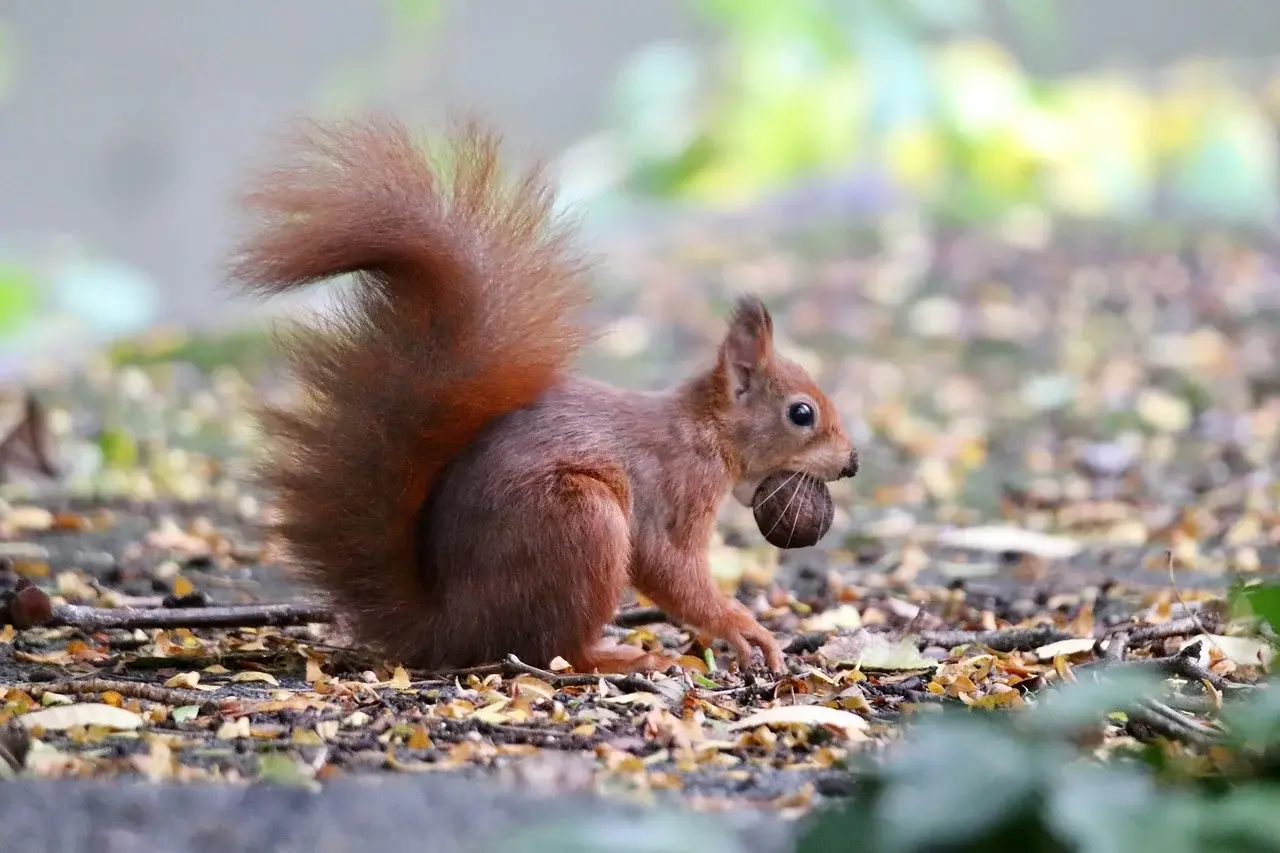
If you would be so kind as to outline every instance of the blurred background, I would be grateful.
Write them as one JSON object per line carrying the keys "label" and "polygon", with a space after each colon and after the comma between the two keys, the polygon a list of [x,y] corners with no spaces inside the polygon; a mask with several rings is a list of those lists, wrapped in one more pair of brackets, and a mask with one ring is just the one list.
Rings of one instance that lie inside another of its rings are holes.
{"label": "blurred background", "polygon": [[886,205],[894,191],[909,191],[932,212],[976,219],[1033,207],[1084,216],[1141,216],[1159,208],[1217,218],[1266,220],[1274,209],[1280,40],[1268,0],[1237,0],[1222,6],[1191,0],[656,0],[642,3],[498,0],[332,0],[239,0],[190,6],[147,0],[73,6],[55,2],[0,4],[0,314],[7,328],[51,298],[79,303],[109,335],[149,320],[209,324],[241,308],[218,291],[218,262],[235,225],[230,194],[273,134],[293,116],[387,104],[429,129],[452,109],[475,109],[503,129],[515,152],[563,158],[566,198],[588,202],[587,214],[616,229],[670,204],[741,207],[801,187],[831,205]]}
{"label": "blurred background", "polygon": [[[0,367],[12,378],[73,358],[108,358],[104,369],[175,360],[198,371],[262,357],[261,338],[242,331],[276,310],[222,292],[219,265],[238,227],[232,193],[290,118],[388,106],[430,134],[450,112],[473,110],[503,130],[511,158],[549,157],[600,264],[600,310],[615,326],[589,368],[634,385],[663,384],[708,352],[730,291],[754,288],[773,304],[786,345],[855,413],[860,439],[882,441],[905,467],[866,475],[885,506],[996,507],[997,478],[987,452],[997,443],[1030,473],[1056,466],[1017,443],[1080,438],[1120,442],[1107,464],[1127,471],[1133,453],[1196,426],[1241,442],[1256,461],[1272,458],[1280,417],[1270,392],[1280,294],[1272,245],[1279,187],[1280,34],[1270,0],[741,0],[543,0],[231,0],[196,5],[140,0],[93,4],[0,2]],[[134,447],[103,438],[103,422],[145,433],[148,414],[93,402],[97,462]],[[150,375],[133,383],[102,380],[99,390],[113,400],[169,387]]]}

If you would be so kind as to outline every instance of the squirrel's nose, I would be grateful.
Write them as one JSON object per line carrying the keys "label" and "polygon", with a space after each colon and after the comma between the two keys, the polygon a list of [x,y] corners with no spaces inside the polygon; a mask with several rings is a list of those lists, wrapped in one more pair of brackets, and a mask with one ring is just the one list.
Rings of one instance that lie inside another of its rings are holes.
{"label": "squirrel's nose", "polygon": [[845,466],[840,473],[840,478],[852,478],[859,472],[859,457],[856,450],[851,453]]}

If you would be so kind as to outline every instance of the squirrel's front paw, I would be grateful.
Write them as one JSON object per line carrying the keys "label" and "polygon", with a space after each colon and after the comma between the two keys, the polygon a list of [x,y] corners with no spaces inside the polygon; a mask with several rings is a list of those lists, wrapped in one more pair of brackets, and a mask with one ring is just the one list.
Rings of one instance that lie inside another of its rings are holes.
{"label": "squirrel's front paw", "polygon": [[730,645],[741,669],[745,669],[751,665],[753,647],[760,648],[769,669],[776,674],[786,670],[782,648],[772,633],[758,622],[744,607],[739,606],[735,615],[735,625],[722,633],[722,637]]}

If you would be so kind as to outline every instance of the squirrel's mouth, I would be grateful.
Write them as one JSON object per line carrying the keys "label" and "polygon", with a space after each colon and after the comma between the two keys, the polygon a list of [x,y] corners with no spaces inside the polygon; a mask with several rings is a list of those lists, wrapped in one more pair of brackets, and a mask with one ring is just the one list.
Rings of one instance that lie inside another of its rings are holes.
{"label": "squirrel's mouth", "polygon": [[[761,482],[775,471],[771,471],[756,476],[748,477],[736,482],[732,488],[732,494],[735,500],[743,506],[752,509],[755,494]],[[833,483],[847,476],[853,476],[844,471],[829,476],[825,476],[799,468],[788,470],[799,470],[826,483]]]}

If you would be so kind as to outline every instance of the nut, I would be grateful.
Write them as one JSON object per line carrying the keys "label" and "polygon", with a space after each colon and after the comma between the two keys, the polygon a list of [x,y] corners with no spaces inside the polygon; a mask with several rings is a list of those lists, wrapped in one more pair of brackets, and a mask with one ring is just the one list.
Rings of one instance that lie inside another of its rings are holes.
{"label": "nut", "polygon": [[758,486],[752,501],[754,515],[758,528],[767,541],[779,548],[800,548],[815,545],[829,530],[834,516],[834,507],[829,490],[824,482],[811,475],[790,471],[780,471],[767,476]]}

